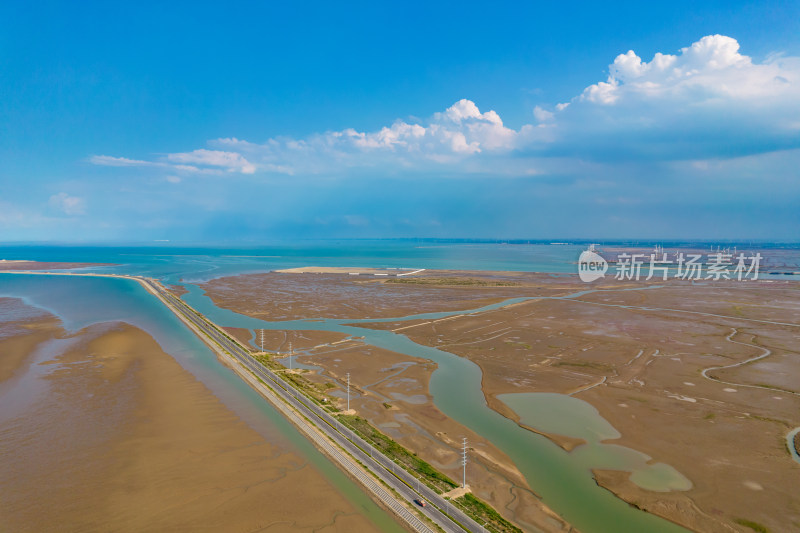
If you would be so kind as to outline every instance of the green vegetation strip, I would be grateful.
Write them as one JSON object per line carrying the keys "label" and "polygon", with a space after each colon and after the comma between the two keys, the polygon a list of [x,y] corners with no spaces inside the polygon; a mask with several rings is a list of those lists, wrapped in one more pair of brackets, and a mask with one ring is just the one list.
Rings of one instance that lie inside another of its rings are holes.
{"label": "green vegetation strip", "polygon": [[509,522],[491,507],[468,492],[463,496],[455,499],[454,502],[465,511],[464,512],[483,525],[486,530],[501,533],[522,533],[522,530]]}
{"label": "green vegetation strip", "polygon": [[308,397],[329,411],[338,411],[328,399],[326,393],[329,389],[337,387],[331,383],[321,384],[317,384],[312,382],[299,373],[287,372],[284,366],[277,362],[269,355],[255,355],[255,359],[271,370],[279,372],[284,381],[288,383]]}
{"label": "green vegetation strip", "polygon": [[368,421],[355,415],[339,415],[340,421],[349,427],[366,441],[382,452],[387,457],[420,479],[438,493],[446,492],[458,486],[452,479],[434,469],[431,465],[410,452],[392,439],[371,426]]}
{"label": "green vegetation strip", "polygon": [[734,522],[742,526],[747,527],[758,533],[769,533],[769,530],[764,526],[758,523],[753,521],[740,518],[735,518]]}
{"label": "green vegetation strip", "polygon": [[[449,491],[457,487],[457,483],[393,440],[370,425],[368,421],[355,415],[339,415],[339,419],[365,440],[381,451],[389,458],[430,487],[438,493]],[[467,494],[452,501],[469,516],[483,524],[487,531],[502,533],[522,533],[522,531],[504,518],[490,506],[471,494]]]}
{"label": "green vegetation strip", "polygon": [[[458,487],[457,483],[374,427],[365,419],[355,415],[337,415],[340,421],[394,462],[419,479],[433,490],[440,494]],[[493,508],[470,493],[451,501],[469,516],[483,524],[487,531],[502,533],[510,532],[521,533],[521,530],[506,520]],[[339,411],[327,398],[326,393],[331,387],[330,383],[316,384],[297,373],[286,372],[285,367],[273,359],[270,354],[253,356],[260,362],[272,370],[280,371],[283,379],[310,398],[334,413]],[[384,404],[385,408],[391,408],[390,404]]]}

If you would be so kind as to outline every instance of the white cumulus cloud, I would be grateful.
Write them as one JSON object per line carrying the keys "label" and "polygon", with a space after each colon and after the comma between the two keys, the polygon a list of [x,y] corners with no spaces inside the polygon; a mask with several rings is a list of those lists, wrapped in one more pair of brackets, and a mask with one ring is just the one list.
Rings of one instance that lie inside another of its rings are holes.
{"label": "white cumulus cloud", "polygon": [[759,62],[741,53],[739,43],[729,36],[709,35],[673,54],[656,53],[650,61],[645,61],[632,50],[617,56],[609,68],[609,77],[587,87],[567,104],[555,107],[553,141],[546,149],[561,154],[573,154],[592,159],[687,159],[709,157],[732,157],[800,147],[800,58],[775,55]]}
{"label": "white cumulus cloud", "polygon": [[607,78],[578,91],[565,103],[536,105],[532,111],[536,123],[509,129],[495,110],[482,111],[475,102],[465,98],[423,120],[399,120],[371,132],[353,128],[317,133],[301,138],[274,137],[261,144],[235,138],[211,139],[204,148],[169,154],[150,161],[100,155],[90,158],[91,163],[110,166],[149,166],[167,169],[176,176],[198,173],[213,175],[235,174],[344,175],[360,169],[385,173],[443,171],[453,174],[545,175],[561,168],[576,168],[585,161],[623,162],[629,160],[665,161],[739,157],[744,155],[800,148],[800,58],[773,55],[760,62],[742,53],[735,38],[711,34],[673,53],[657,53],[647,62],[632,49],[617,56],[609,66]]}
{"label": "white cumulus cloud", "polygon": [[582,100],[611,105],[622,99],[682,99],[694,104],[720,99],[750,101],[757,99],[792,97],[796,100],[800,70],[797,58],[773,58],[758,64],[739,52],[739,43],[731,37],[711,34],[684,48],[676,55],[657,53],[650,62],[644,61],[632,50],[618,56],[610,66],[608,80],[587,87],[581,96]]}

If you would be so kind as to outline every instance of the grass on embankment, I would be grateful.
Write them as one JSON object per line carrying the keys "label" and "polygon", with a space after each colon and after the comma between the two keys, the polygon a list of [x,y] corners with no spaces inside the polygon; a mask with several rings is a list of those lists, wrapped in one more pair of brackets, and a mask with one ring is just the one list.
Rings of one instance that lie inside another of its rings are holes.
{"label": "grass on embankment", "polygon": [[330,383],[322,384],[313,383],[309,380],[299,373],[287,372],[284,366],[273,360],[271,355],[255,355],[254,358],[271,370],[279,372],[282,378],[289,383],[319,404],[328,411],[334,412],[338,410],[329,399],[326,393],[336,386]]}
{"label": "grass on embankment", "polygon": [[458,486],[453,480],[435,469],[428,463],[409,451],[389,437],[371,426],[368,421],[355,415],[338,415],[339,419],[368,442],[374,446],[390,459],[420,479],[429,486],[440,493],[449,491]]}
{"label": "grass on embankment", "polygon": [[[458,487],[457,483],[371,425],[367,420],[356,415],[339,415],[339,420],[397,464],[438,493],[444,493]],[[455,499],[451,502],[463,510],[467,515],[483,524],[487,531],[502,533],[521,533],[521,530],[506,520],[493,508],[470,493]],[[331,387],[331,383],[317,384],[305,378],[302,374],[285,372],[285,368],[269,355],[258,355],[254,357],[272,370],[283,371],[280,376],[296,388],[332,412],[339,411],[326,395]],[[388,409],[392,406],[385,404]]]}
{"label": "grass on embankment", "polygon": [[[457,487],[457,483],[393,440],[370,425],[368,421],[355,415],[339,415],[340,420],[367,441],[383,452],[389,458],[400,465],[406,470],[432,488],[437,492],[445,492]],[[470,493],[451,501],[469,516],[483,524],[487,531],[502,533],[522,533],[522,531],[504,518],[490,506]]]}
{"label": "grass on embankment", "polygon": [[468,515],[483,525],[487,531],[502,533],[522,533],[522,530],[506,520],[495,510],[487,504],[476,497],[472,493],[468,493],[452,501],[463,510]]}

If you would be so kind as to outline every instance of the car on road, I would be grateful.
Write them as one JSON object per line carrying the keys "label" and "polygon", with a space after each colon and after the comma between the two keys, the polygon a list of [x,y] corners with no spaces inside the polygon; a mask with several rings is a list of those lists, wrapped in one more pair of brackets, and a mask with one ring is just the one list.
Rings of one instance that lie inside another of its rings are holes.
{"label": "car on road", "polygon": [[415,500],[414,501],[421,507],[426,507],[427,505],[426,501],[420,498]]}

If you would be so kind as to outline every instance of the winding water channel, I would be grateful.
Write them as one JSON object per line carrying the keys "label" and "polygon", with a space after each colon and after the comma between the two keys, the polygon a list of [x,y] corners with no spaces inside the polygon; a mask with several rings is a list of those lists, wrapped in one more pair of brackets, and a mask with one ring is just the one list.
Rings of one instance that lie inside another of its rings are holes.
{"label": "winding water channel", "polygon": [[[363,323],[442,318],[453,315],[485,311],[536,298],[517,298],[467,311],[428,313],[388,319],[322,319],[269,322],[217,307],[198,286],[185,284],[188,293],[182,297],[186,302],[220,326],[250,329],[309,331],[333,331],[356,337],[363,337],[362,342],[380,348],[435,362],[438,366],[431,376],[430,391],[435,404],[443,413],[484,437],[509,456],[533,489],[551,508],[584,533],[618,533],[623,531],[674,532],[687,531],[672,523],[631,506],[596,484],[586,464],[545,437],[527,430],[488,407],[481,385],[482,372],[479,366],[469,360],[439,349],[417,344],[404,335],[390,331],[369,329],[356,325]],[[650,479],[669,478],[660,466]],[[575,297],[594,291],[582,291],[567,297]]]}

